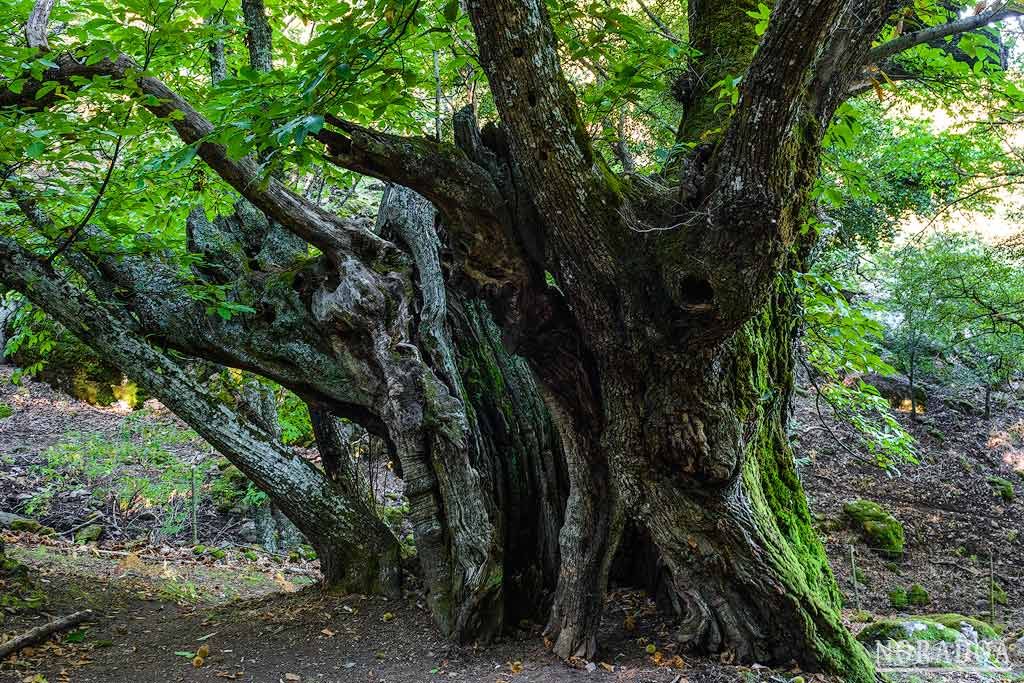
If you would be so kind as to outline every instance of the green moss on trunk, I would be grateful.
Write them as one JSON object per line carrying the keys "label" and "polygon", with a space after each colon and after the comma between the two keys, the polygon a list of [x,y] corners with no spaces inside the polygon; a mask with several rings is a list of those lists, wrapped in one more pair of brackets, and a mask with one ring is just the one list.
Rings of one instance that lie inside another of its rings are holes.
{"label": "green moss on trunk", "polygon": [[785,418],[793,382],[792,338],[794,333],[793,296],[790,280],[781,280],[772,304],[736,336],[736,389],[742,392],[741,411],[755,421],[756,429],[744,461],[742,480],[750,495],[759,529],[765,538],[764,548],[770,555],[767,561],[777,574],[773,579],[785,590],[809,657],[822,669],[841,675],[848,681],[874,681],[874,673],[870,658],[841,622],[841,596],[822,544],[815,530],[785,431]]}

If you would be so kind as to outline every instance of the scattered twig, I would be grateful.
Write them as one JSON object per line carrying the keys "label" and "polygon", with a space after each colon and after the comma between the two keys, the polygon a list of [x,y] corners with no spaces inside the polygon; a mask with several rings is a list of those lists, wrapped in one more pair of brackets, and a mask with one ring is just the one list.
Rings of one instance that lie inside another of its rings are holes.
{"label": "scattered twig", "polygon": [[66,536],[70,535],[73,536],[73,533],[91,524],[95,523],[102,518],[102,515],[98,513],[93,513],[87,517],[86,521],[60,533]]}
{"label": "scattered twig", "polygon": [[34,628],[0,645],[0,660],[15,652],[48,639],[52,634],[66,630],[84,621],[91,619],[93,615],[92,610],[87,609],[60,618]]}

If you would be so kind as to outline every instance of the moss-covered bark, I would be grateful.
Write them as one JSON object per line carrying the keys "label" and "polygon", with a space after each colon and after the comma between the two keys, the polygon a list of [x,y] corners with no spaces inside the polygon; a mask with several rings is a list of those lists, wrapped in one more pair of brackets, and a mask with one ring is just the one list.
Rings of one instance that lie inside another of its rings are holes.
{"label": "moss-covered bark", "polygon": [[523,618],[542,619],[546,612],[546,596],[550,595],[556,581],[559,564],[558,536],[567,492],[567,483],[560,443],[536,382],[524,360],[508,352],[485,304],[478,300],[453,306],[450,317],[471,428],[475,435],[476,462],[487,471],[495,506],[500,515],[499,530],[503,540],[504,560],[500,580],[504,597],[505,622],[516,623]]}
{"label": "moss-covered bark", "polygon": [[634,369],[621,362],[610,374],[618,371],[623,390],[606,393],[612,403],[610,433],[618,433],[622,448],[613,450],[613,473],[627,497],[627,507],[645,525],[671,575],[671,582],[683,612],[678,639],[699,651],[728,652],[740,660],[783,663],[794,659],[808,669],[838,673],[846,680],[866,683],[874,679],[871,662],[840,621],[840,595],[820,541],[816,535],[785,432],[785,421],[792,381],[791,341],[795,322],[791,289],[782,281],[768,308],[719,348],[685,358],[665,354],[653,366],[639,361]]}
{"label": "moss-covered bark", "polygon": [[755,30],[756,20],[750,15],[758,13],[758,2],[754,0],[696,0],[688,3],[690,44],[697,53],[674,85],[675,95],[685,108],[677,134],[677,141],[692,143],[707,143],[721,133],[731,111],[730,93],[735,86],[733,81],[742,78],[756,50],[759,38]]}

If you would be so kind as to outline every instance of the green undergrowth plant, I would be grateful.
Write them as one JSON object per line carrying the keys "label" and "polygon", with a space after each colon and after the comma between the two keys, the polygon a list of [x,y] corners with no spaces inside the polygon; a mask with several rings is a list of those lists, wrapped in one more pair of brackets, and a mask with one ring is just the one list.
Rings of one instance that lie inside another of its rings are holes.
{"label": "green undergrowth plant", "polygon": [[1014,484],[1008,480],[995,476],[988,477],[988,483],[992,486],[994,493],[1000,497],[1003,501],[1008,503],[1013,501],[1016,497]]}
{"label": "green undergrowth plant", "polygon": [[111,435],[94,432],[69,432],[43,453],[43,462],[32,468],[33,473],[44,481],[45,486],[27,502],[26,512],[34,517],[47,514],[59,496],[78,490],[87,490],[93,500],[104,505],[114,504],[120,513],[129,518],[143,512],[156,515],[158,535],[168,539],[184,531],[188,523],[193,475],[201,486],[214,463],[208,458],[199,462],[194,471],[191,463],[172,451],[175,447],[188,446],[201,449],[202,443],[194,433],[171,424],[147,420],[142,412],[137,412],[125,418],[117,432]]}
{"label": "green undergrowth plant", "polygon": [[888,403],[871,384],[859,378],[870,373],[885,375],[895,372],[881,357],[882,325],[871,316],[877,308],[866,297],[849,293],[853,286],[823,268],[796,274],[797,289],[803,309],[804,333],[801,338],[801,354],[815,391],[815,407],[823,424],[827,413],[852,426],[859,436],[859,448],[879,467],[894,470],[903,462],[916,462],[913,438],[892,415]]}
{"label": "green undergrowth plant", "polygon": [[12,376],[13,383],[19,383],[26,377],[36,378],[93,405],[105,406],[118,403],[133,409],[141,406],[146,398],[137,385],[126,377],[119,369],[101,360],[98,355],[50,318],[40,309],[22,300],[19,295],[10,294],[21,302],[8,323],[10,334],[2,351],[4,356],[14,362],[17,367]]}
{"label": "green undergrowth plant", "polygon": [[222,512],[254,510],[264,505],[269,499],[267,494],[258,489],[239,469],[223,458],[216,461],[216,473],[212,478],[209,485],[210,496],[216,508]]}

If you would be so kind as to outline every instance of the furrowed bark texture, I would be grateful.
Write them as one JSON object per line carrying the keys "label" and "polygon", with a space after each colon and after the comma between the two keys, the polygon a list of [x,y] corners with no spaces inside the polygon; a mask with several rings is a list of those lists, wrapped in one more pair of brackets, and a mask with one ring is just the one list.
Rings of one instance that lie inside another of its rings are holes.
{"label": "furrowed bark texture", "polygon": [[[481,45],[481,59],[510,139],[509,154],[535,202],[544,250],[535,255],[554,275],[573,321],[566,331],[574,356],[552,359],[533,347],[523,351],[541,380],[566,450],[571,487],[561,539],[562,569],[548,630],[558,655],[592,657],[604,586],[625,510],[656,544],[683,612],[679,639],[703,651],[729,652],[742,661],[799,661],[810,668],[834,670],[857,682],[872,679],[871,664],[839,621],[835,584],[813,531],[782,429],[789,377],[791,307],[776,286],[802,223],[807,192],[817,172],[817,148],[849,73],[844,60],[866,55],[872,33],[885,19],[885,7],[853,16],[854,1],[777,2],[767,33],[758,42],[742,6],[709,0],[691,4],[691,34],[708,52],[691,69],[710,78],[743,77],[736,109],[713,115],[718,98],[710,83],[697,83],[680,132],[706,143],[681,170],[681,193],[674,206],[655,195],[636,202],[637,191],[612,178],[579,131],[574,101],[564,84],[544,3],[472,0],[467,7]],[[632,234],[635,219],[676,228]],[[844,22],[862,21],[852,36]],[[817,76],[820,90],[806,87]]]}
{"label": "furrowed bark texture", "polygon": [[[679,640],[703,651],[730,652],[738,661],[798,661],[810,668],[844,672],[848,680],[871,680],[871,663],[840,622],[840,597],[823,549],[813,528],[784,428],[792,380],[793,298],[790,285],[782,283],[767,308],[715,353],[662,359],[636,377],[640,381],[621,392],[624,412],[637,418],[624,420],[623,435],[649,455],[619,464],[623,485],[669,570],[683,616],[679,629]],[[645,396],[645,410],[640,414],[635,407],[635,396]],[[672,381],[650,381],[659,375]]]}
{"label": "furrowed bark texture", "polygon": [[[443,284],[434,209],[421,196],[395,187],[382,206],[378,228],[409,250],[418,276],[414,292],[411,263],[399,261],[389,266],[385,289],[363,276],[366,269],[308,256],[304,243],[242,199],[233,214],[209,221],[200,207],[192,212],[187,224],[188,248],[203,259],[194,274],[201,282],[230,287],[230,299],[253,306],[255,312],[222,320],[186,293],[190,283],[158,255],[68,253],[68,259],[86,281],[104,285],[93,291],[117,295],[117,310],[131,312],[122,321],[169,348],[276,379],[307,400],[328,478],[353,510],[365,518],[370,541],[381,525],[361,484],[349,469],[333,419],[340,415],[359,423],[386,441],[404,477],[429,602],[441,627],[459,639],[487,639],[505,627],[505,603],[513,605],[508,618],[538,617],[553,586],[558,564],[557,537],[565,494],[565,477],[556,435],[526,364],[507,353],[485,305],[461,297],[450,303]],[[320,551],[325,573],[332,575],[340,564],[331,553]],[[85,236],[95,243],[105,239],[103,234],[90,227]],[[374,587],[393,592],[392,580]],[[381,559],[393,568],[398,555]]]}
{"label": "furrowed bark texture", "polygon": [[[553,538],[560,522],[562,491],[559,486],[558,452],[551,426],[534,381],[523,362],[507,353],[486,307],[477,302],[448,298],[440,264],[441,246],[435,227],[435,209],[422,197],[407,189],[392,186],[386,193],[377,217],[380,233],[406,246],[417,264],[419,297],[417,340],[422,351],[451,394],[461,398],[463,432],[455,438],[432,441],[429,452],[401,462],[417,535],[417,550],[434,599],[451,601],[449,630],[463,637],[489,638],[500,632],[506,621],[505,609],[511,606],[513,614],[536,616],[558,560]],[[432,567],[446,567],[442,557],[446,545],[451,547],[453,574],[433,573]],[[459,564],[458,556],[477,558],[471,572]],[[444,613],[445,604],[437,604],[435,615]],[[427,489],[432,472],[437,480]],[[436,528],[441,518],[448,527]],[[522,601],[530,595],[534,603]]]}

